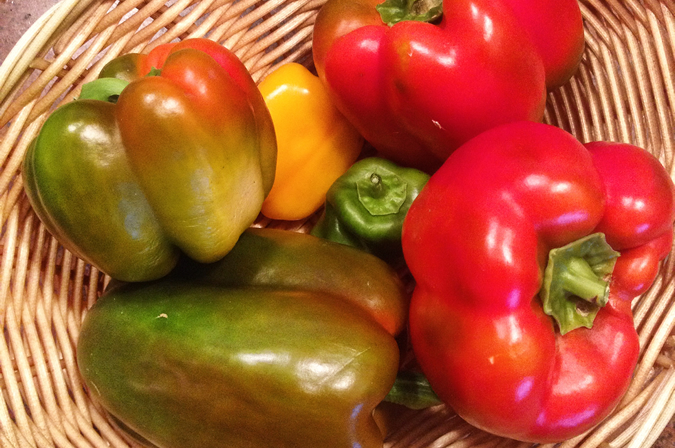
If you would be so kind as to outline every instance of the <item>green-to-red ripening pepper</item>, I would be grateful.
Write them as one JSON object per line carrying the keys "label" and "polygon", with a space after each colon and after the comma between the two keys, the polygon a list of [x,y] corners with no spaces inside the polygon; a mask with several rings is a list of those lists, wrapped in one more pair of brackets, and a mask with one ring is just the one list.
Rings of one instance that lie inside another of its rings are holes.
{"label": "green-to-red ripening pepper", "polygon": [[613,143],[581,143],[559,128],[537,123],[520,122],[497,127],[474,138],[455,151],[427,183],[405,217],[402,240],[405,259],[416,281],[410,309],[410,333],[414,352],[434,391],[467,421],[490,432],[524,441],[557,442],[580,435],[602,421],[616,406],[629,385],[638,358],[639,342],[632,318],[631,300],[652,285],[661,262],[671,250],[675,212],[675,185],[655,156],[633,145]]}
{"label": "green-to-red ripening pepper", "polygon": [[400,164],[431,172],[438,168],[453,150],[472,137],[497,125],[520,120],[540,121],[543,115],[547,89],[561,85],[576,71],[584,48],[584,33],[581,12],[577,0],[328,0],[316,18],[313,37],[313,55],[318,74],[327,86],[337,107],[382,155]]}
{"label": "green-to-red ripening pepper", "polygon": [[382,436],[371,413],[390,391],[398,370],[399,350],[393,335],[405,326],[408,297],[394,271],[381,260],[356,249],[308,235],[273,229],[250,229],[243,233],[235,248],[220,261],[208,265],[182,264],[170,275],[156,282],[114,285],[87,313],[78,342],[77,363],[91,394],[126,427],[160,448],[228,448],[261,447],[382,448]]}
{"label": "green-to-red ripening pepper", "polygon": [[[25,157],[24,172],[27,193],[39,217],[65,247],[112,277],[127,281],[139,281],[159,278],[171,270],[181,252],[201,262],[211,262],[222,258],[233,246],[241,233],[253,223],[273,182],[276,159],[276,142],[271,118],[260,93],[244,66],[229,50],[207,39],[190,39],[180,43],[158,47],[148,55],[127,55],[108,64],[102,74],[132,82],[119,93],[116,104],[93,99],[79,99],[56,110],[48,119]],[[162,69],[158,76],[138,76],[152,69]],[[105,87],[117,79],[98,79]],[[117,96],[107,91],[101,99],[107,100]]]}

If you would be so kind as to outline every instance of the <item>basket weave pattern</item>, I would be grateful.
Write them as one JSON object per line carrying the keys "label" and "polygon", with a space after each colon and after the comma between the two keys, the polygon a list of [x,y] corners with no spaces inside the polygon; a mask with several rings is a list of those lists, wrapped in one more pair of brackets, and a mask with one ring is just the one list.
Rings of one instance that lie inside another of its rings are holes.
{"label": "basket weave pattern", "polygon": [[[38,20],[0,66],[0,217],[2,250],[0,256],[0,350],[0,447],[136,447],[89,398],[78,374],[75,358],[75,346],[83,317],[109,279],[62,248],[36,218],[24,193],[20,168],[24,153],[51,109],[78,96],[82,85],[94,79],[105,62],[123,53],[149,51],[154,46],[177,39],[206,36],[234,50],[257,82],[279,65],[292,60],[311,66],[311,40],[314,18],[325,0],[63,0]],[[629,142],[650,150],[675,176],[673,131],[675,119],[675,3],[671,0],[581,0],[587,46],[579,72],[568,84],[549,94],[545,121],[570,131],[582,142],[600,140]],[[652,446],[675,412],[675,282],[674,261],[671,255],[651,290],[635,301],[634,311],[642,352],[634,380],[620,407],[601,425],[585,435],[563,443],[562,447],[628,446],[632,448]],[[530,445],[499,438],[471,427],[443,405],[425,410],[401,412],[387,437],[385,447],[525,447]],[[305,231],[313,222],[273,222],[262,218],[255,224]]]}

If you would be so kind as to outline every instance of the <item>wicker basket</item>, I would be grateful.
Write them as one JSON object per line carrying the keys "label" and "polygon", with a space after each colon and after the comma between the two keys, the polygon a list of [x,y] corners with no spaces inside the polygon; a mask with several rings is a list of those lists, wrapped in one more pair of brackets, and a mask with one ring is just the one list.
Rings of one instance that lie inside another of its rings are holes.
{"label": "wicker basket", "polygon": [[[207,36],[229,47],[242,59],[257,82],[276,66],[292,60],[311,65],[311,30],[315,16],[325,0],[63,0],[35,22],[0,67],[0,210],[2,247],[0,266],[0,317],[4,331],[0,332],[0,445],[7,447],[128,447],[134,445],[89,398],[78,375],[75,359],[75,346],[83,316],[107,282],[106,277],[65,250],[45,230],[32,211],[24,193],[20,165],[27,146],[54,107],[75,97],[83,84],[95,78],[103,64],[123,52],[146,51],[159,44],[189,37]],[[675,3],[671,0],[581,0],[587,46],[579,72],[567,85],[549,95],[545,121],[570,131],[582,141],[601,140],[630,142],[646,148],[659,157],[671,174],[675,173],[673,127],[675,120]],[[675,414],[675,335],[675,299],[674,262],[671,256],[651,290],[635,302],[634,311],[642,352],[633,383],[619,408],[603,424],[581,437],[562,443],[562,447],[628,446],[632,448],[652,446]],[[386,447],[524,447],[530,445],[499,438],[471,427],[443,405],[422,411],[401,411],[388,418]],[[283,223],[260,219],[257,225],[282,227],[303,231],[309,222]]]}

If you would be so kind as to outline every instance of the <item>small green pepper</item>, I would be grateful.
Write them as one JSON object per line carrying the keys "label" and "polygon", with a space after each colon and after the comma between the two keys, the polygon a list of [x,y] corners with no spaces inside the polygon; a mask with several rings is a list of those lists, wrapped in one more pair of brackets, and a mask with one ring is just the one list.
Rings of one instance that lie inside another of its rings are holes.
{"label": "small green pepper", "polygon": [[402,254],[401,247],[401,236],[403,221],[411,204],[429,179],[429,175],[413,168],[403,168],[390,161],[375,157],[370,157],[357,162],[331,186],[326,196],[325,210],[311,233],[316,236],[362,249],[387,260],[399,259]]}

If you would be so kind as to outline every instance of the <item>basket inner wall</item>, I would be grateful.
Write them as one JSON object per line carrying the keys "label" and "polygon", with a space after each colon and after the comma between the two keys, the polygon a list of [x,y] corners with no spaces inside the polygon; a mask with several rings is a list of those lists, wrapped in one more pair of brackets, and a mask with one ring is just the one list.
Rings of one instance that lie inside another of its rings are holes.
{"label": "basket inner wall", "polygon": [[[284,62],[297,61],[311,68],[311,40],[314,18],[325,0],[124,0],[65,0],[39,19],[17,45],[0,69],[0,152],[3,162],[0,178],[2,233],[0,313],[4,329],[0,343],[0,445],[11,447],[71,447],[136,446],[88,396],[76,370],[75,346],[83,317],[106,285],[108,278],[67,251],[46,231],[33,212],[24,193],[20,167],[24,152],[51,110],[77,96],[83,84],[95,78],[103,64],[126,52],[145,52],[159,44],[185,38],[206,36],[227,46],[245,63],[256,82]],[[579,72],[568,84],[549,94],[544,121],[569,131],[583,142],[598,140],[629,142],[648,149],[675,176],[672,129],[675,79],[672,75],[675,35],[675,8],[670,0],[618,1],[581,0],[587,45]],[[675,375],[673,371],[675,337],[671,335],[675,321],[673,256],[669,257],[652,289],[635,302],[634,312],[643,352],[633,382],[620,408],[596,430],[562,445],[592,447],[611,441],[612,446],[652,446],[675,412]],[[504,446],[529,445],[494,437],[463,422],[449,409],[442,406],[421,411],[387,410],[380,419],[388,431],[386,447]],[[317,216],[298,222],[277,222],[261,217],[255,225],[308,232]]]}

